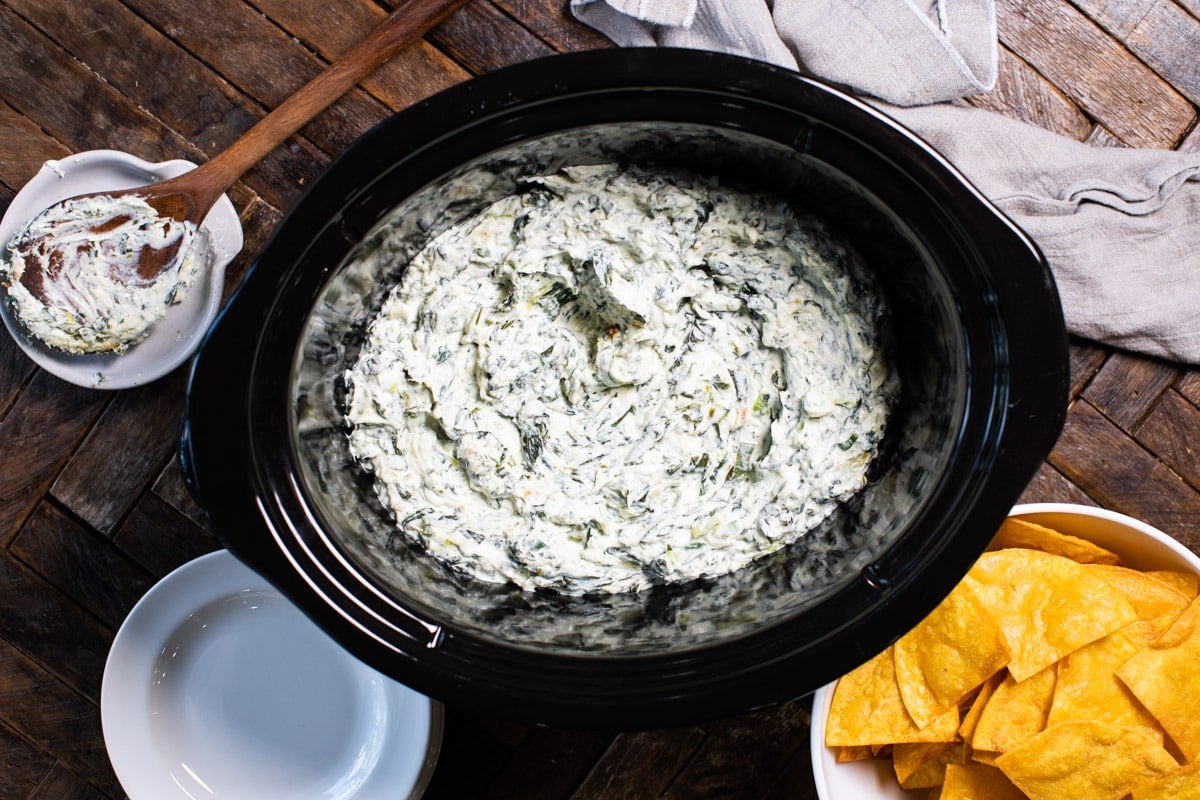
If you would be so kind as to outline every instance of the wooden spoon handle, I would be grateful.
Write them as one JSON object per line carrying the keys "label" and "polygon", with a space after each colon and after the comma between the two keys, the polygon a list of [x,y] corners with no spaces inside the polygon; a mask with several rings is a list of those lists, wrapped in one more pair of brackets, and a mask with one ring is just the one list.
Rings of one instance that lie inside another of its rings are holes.
{"label": "wooden spoon handle", "polygon": [[262,158],[352,87],[463,4],[467,0],[406,0],[369,34],[339,57],[317,76],[288,98],[213,159],[185,176],[206,211],[224,191]]}

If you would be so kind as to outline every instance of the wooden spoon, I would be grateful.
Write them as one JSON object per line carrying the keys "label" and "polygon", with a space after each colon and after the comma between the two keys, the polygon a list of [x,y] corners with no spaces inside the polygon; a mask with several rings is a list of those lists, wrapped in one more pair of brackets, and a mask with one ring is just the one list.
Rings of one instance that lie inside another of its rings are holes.
{"label": "wooden spoon", "polygon": [[[466,2],[466,0],[406,0],[371,32],[209,162],[189,172],[163,182],[116,192],[102,192],[64,200],[42,212],[37,219],[56,217],[63,207],[85,197],[123,197],[136,194],[164,217],[199,226],[217,200],[240,177],[277,146],[362,79]],[[38,266],[26,268],[18,280],[34,296],[48,305],[47,280],[56,280],[54,273],[72,261],[69,249],[78,246],[54,240],[54,235],[31,235],[32,223],[9,245],[15,252],[27,256],[26,263]],[[123,269],[121,279],[147,285],[173,264],[178,254],[181,238],[159,248],[144,246],[135,258],[134,269]],[[91,229],[97,235],[130,220],[126,217],[101,223]]]}

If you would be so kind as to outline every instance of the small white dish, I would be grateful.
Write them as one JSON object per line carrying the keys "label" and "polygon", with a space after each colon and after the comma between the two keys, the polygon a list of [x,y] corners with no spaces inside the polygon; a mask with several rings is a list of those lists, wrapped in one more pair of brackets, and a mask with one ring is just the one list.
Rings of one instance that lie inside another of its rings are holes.
{"label": "small white dish", "polygon": [[[1118,513],[1090,506],[1056,503],[1015,505],[1010,514],[1090,541],[1117,554],[1124,565],[1141,570],[1170,570],[1200,572],[1200,558],[1172,537],[1141,521]],[[813,698],[810,738],[810,750],[814,779],[820,800],[903,800],[928,797],[928,790],[905,791],[900,788],[889,760],[872,760],[837,763],[833,751],[824,745],[824,733],[836,681],[818,689]]]}
{"label": "small white dish", "polygon": [[[0,287],[0,317],[18,344],[35,363],[58,377],[80,386],[105,389],[121,389],[151,382],[173,370],[191,356],[220,309],[226,268],[244,245],[239,215],[228,197],[223,195],[201,225],[212,251],[212,263],[195,282],[182,303],[169,307],[166,317],[155,325],[148,337],[121,355],[103,354],[72,355],[49,348],[25,332],[10,311],[6,291]],[[174,177],[196,167],[186,159],[152,163],[120,151],[96,150],[79,153],[60,160],[46,162],[35,176],[16,194],[0,222],[0,248],[6,248],[9,241],[31,219],[56,202],[82,194],[131,188]]]}
{"label": "small white dish", "polygon": [[367,667],[334,642],[273,587],[225,550],[190,561],[160,581],[136,604],[118,632],[108,656],[101,691],[101,718],[104,737],[114,771],[131,800],[318,800],[414,800],[424,792],[434,768],[442,735],[442,706]]}

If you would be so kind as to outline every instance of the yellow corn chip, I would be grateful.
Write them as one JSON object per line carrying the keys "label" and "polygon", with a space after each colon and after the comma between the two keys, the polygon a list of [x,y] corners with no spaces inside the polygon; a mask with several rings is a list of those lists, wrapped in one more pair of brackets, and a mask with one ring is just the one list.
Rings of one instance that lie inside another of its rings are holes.
{"label": "yellow corn chip", "polygon": [[964,580],[978,582],[972,585],[985,605],[998,621],[1012,654],[1007,668],[1017,680],[1024,680],[1082,646],[1106,635],[1135,620],[1136,613],[1129,602],[1111,583],[1067,558],[1033,550],[1007,549],[983,554]]}
{"label": "yellow corn chip", "polygon": [[937,759],[958,746],[955,742],[941,742],[937,743],[907,743],[895,745],[893,749],[893,767],[898,780],[903,785],[906,781],[926,764]]}
{"label": "yellow corn chip", "polygon": [[1200,761],[1183,767],[1173,773],[1132,789],[1133,800],[1200,800]]}
{"label": "yellow corn chip", "polygon": [[1011,674],[999,685],[983,709],[975,728],[971,743],[973,750],[1004,752],[1020,744],[1044,728],[1054,692],[1056,667],[1052,666],[1019,683]]}
{"label": "yellow corn chip", "polygon": [[996,765],[1032,800],[1121,800],[1136,786],[1175,771],[1179,765],[1160,744],[1143,730],[1116,728],[1092,721],[1071,721],[1049,727],[1029,740],[997,757]]}
{"label": "yellow corn chip", "polygon": [[937,757],[926,761],[900,783],[901,788],[908,790],[930,788],[942,785],[948,764],[961,762],[963,755],[963,747],[961,743]]}
{"label": "yellow corn chip", "polygon": [[1147,648],[1133,656],[1118,669],[1117,675],[1162,726],[1189,762],[1195,761],[1200,753],[1200,634],[1200,598],[1193,601],[1172,625]]}
{"label": "yellow corn chip", "polygon": [[946,710],[957,705],[966,695],[1002,669],[1008,661],[1009,653],[1003,633],[969,584],[961,583],[927,617],[895,643],[895,669],[904,705],[918,726],[925,726]]}
{"label": "yellow corn chip", "polygon": [[889,648],[840,679],[836,684],[826,726],[825,740],[827,746],[856,746],[889,743],[912,742],[955,741],[959,722],[957,708],[952,708],[925,728],[919,727],[904,708],[895,674],[893,648]]}
{"label": "yellow corn chip", "polygon": [[1183,594],[1190,600],[1195,598],[1200,592],[1200,575],[1188,572],[1172,571],[1148,571],[1144,574],[1157,579]]}
{"label": "yellow corn chip", "polygon": [[835,759],[837,763],[844,763],[857,761],[870,760],[874,755],[869,746],[851,746],[847,747],[838,747],[835,751]]}
{"label": "yellow corn chip", "polygon": [[1194,597],[1182,593],[1164,582],[1139,571],[1119,566],[1101,565],[1090,565],[1085,568],[1103,577],[1115,586],[1131,604],[1140,620],[1159,619],[1170,614],[1172,619],[1183,611]]}
{"label": "yellow corn chip", "polygon": [[944,800],[1025,800],[1025,795],[997,768],[981,764],[948,764],[945,769],[944,780],[940,797]]}
{"label": "yellow corn chip", "polygon": [[1003,682],[1007,675],[1006,671],[1000,671],[987,680],[980,689],[967,712],[963,717],[958,733],[964,741],[971,742],[980,716],[984,708],[998,686]]}
{"label": "yellow corn chip", "polygon": [[1154,718],[1133,696],[1127,687],[1116,677],[1116,671],[1131,657],[1146,647],[1171,620],[1167,618],[1164,622],[1138,621],[1076,651],[1058,663],[1057,679],[1046,725],[1077,719],[1091,720],[1119,727],[1143,728],[1162,742],[1162,730]]}
{"label": "yellow corn chip", "polygon": [[1004,521],[988,549],[1021,548],[1041,551],[1066,557],[1078,563],[1119,564],[1120,560],[1117,555],[1091,542],[1023,519],[1010,517]]}

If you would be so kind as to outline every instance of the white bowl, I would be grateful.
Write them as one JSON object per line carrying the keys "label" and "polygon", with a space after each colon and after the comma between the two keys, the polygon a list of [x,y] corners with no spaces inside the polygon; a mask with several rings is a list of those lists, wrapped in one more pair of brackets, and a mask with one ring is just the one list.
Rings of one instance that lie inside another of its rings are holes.
{"label": "white bowl", "polygon": [[[0,288],[0,315],[14,340],[35,363],[58,377],[80,386],[104,389],[121,389],[151,382],[173,370],[193,354],[220,308],[226,267],[243,247],[243,236],[239,217],[231,201],[223,194],[201,225],[212,252],[212,262],[195,281],[182,303],[169,307],[166,317],[157,323],[147,338],[122,354],[67,354],[48,347],[22,329],[9,310],[6,292]],[[0,222],[0,247],[4,247],[29,220],[56,202],[82,194],[131,188],[174,177],[195,168],[192,162],[179,160],[151,163],[121,151],[98,150],[79,153],[60,160],[46,162],[36,175],[18,192]]]}
{"label": "white bowl", "polygon": [[189,562],[158,582],[133,608],[115,638],[106,663],[101,690],[101,718],[104,740],[115,772],[130,800],[182,800],[215,797],[227,800],[406,800],[419,798],[431,778],[441,743],[443,706],[365,666],[326,635],[264,579],[223,549]]}
{"label": "white bowl", "polygon": [[[1200,557],[1168,535],[1143,522],[1121,514],[1089,506],[1053,503],[1015,505],[1010,514],[1093,542],[1119,555],[1123,565],[1142,570],[1168,570],[1200,572]],[[820,800],[903,800],[928,797],[928,790],[905,791],[899,787],[890,762],[884,759],[837,763],[833,752],[824,745],[825,728],[835,682],[822,687],[814,694],[810,738],[810,747],[814,779]]]}

